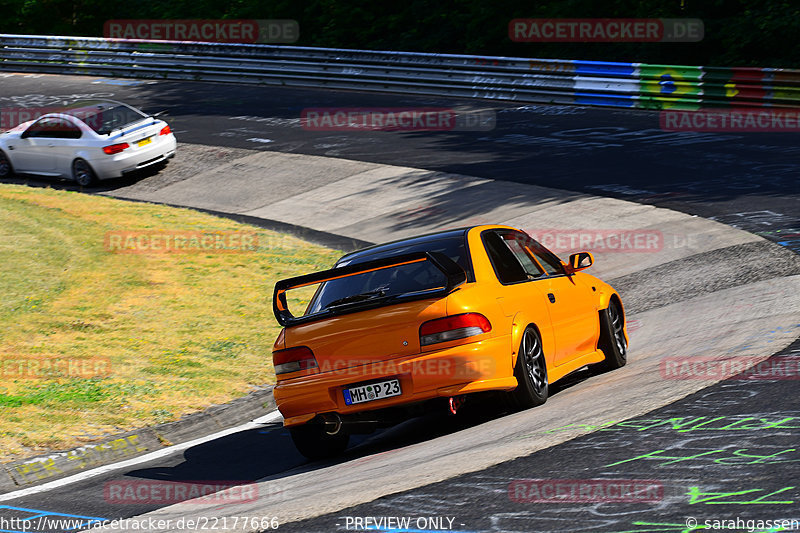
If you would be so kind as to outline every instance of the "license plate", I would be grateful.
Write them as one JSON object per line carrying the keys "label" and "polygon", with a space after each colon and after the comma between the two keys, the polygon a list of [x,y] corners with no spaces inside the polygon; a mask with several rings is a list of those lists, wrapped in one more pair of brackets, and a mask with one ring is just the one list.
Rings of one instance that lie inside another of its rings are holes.
{"label": "license plate", "polygon": [[388,381],[379,382],[361,386],[347,388],[343,389],[343,394],[346,406],[400,395],[401,393],[400,383],[398,379],[386,380]]}
{"label": "license plate", "polygon": [[136,144],[140,147],[148,144],[152,142],[152,137],[148,137],[137,142]]}

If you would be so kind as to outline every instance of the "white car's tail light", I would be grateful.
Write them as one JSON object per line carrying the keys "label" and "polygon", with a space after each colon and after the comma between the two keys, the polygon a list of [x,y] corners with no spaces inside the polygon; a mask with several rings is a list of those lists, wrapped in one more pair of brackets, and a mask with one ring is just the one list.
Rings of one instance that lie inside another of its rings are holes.
{"label": "white car's tail light", "polygon": [[273,351],[273,363],[276,375],[317,368],[317,362],[311,349],[302,345],[301,347],[291,348],[283,350]]}
{"label": "white car's tail light", "polygon": [[128,143],[120,143],[103,147],[103,152],[109,155],[117,154],[130,147]]}
{"label": "white car's tail light", "polygon": [[423,323],[420,328],[420,342],[421,346],[427,346],[433,344],[466,338],[486,333],[491,331],[491,325],[488,319],[483,315],[476,313],[467,313],[434,320]]}
{"label": "white car's tail light", "polygon": [[166,126],[160,130],[159,135],[167,135],[171,133],[171,130],[169,126],[168,125]]}

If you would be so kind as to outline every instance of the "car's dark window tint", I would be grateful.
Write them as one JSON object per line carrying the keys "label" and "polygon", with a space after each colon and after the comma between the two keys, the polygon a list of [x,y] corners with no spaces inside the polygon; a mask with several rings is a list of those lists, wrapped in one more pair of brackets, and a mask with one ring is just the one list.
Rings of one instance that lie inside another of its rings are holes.
{"label": "car's dark window tint", "polygon": [[469,258],[464,236],[460,236],[443,239],[418,242],[405,245],[400,243],[395,247],[388,248],[372,253],[358,253],[353,257],[346,257],[337,262],[337,266],[344,266],[348,264],[354,264],[389,257],[424,251],[429,252],[437,252],[442,253],[450,258],[460,266],[471,276],[471,263]]}
{"label": "car's dark window tint", "polygon": [[428,261],[420,262],[377,270],[326,282],[320,286],[312,302],[307,309],[306,314],[312,314],[322,311],[333,303],[343,299],[357,295],[393,296],[425,291],[429,291],[445,287],[447,283],[445,275]]}
{"label": "car's dark window tint", "polygon": [[504,240],[503,236],[497,232],[493,231],[483,232],[482,236],[485,247],[498,279],[502,283],[513,283],[527,280],[529,278],[528,274]]}
{"label": "car's dark window tint", "polygon": [[32,125],[26,132],[25,137],[48,138],[53,138],[76,139],[81,137],[82,133],[78,127],[67,120],[59,118],[54,118],[42,118]]}
{"label": "car's dark window tint", "polygon": [[49,119],[41,119],[35,123],[28,128],[24,133],[24,137],[44,137],[48,131]]}
{"label": "car's dark window tint", "polygon": [[125,105],[115,105],[111,106],[106,105],[94,107],[90,106],[65,110],[63,113],[72,115],[81,120],[93,130],[99,134],[108,134],[113,131],[143,120],[148,117],[137,110]]}
{"label": "car's dark window tint", "polygon": [[[319,312],[326,308],[331,302],[355,295],[381,291],[387,296],[437,289],[445,286],[447,281],[443,273],[428,261],[397,266],[326,282],[320,285],[305,313],[310,314]],[[338,262],[337,267],[422,251],[442,253],[464,268],[470,278],[471,265],[463,235],[452,238],[412,243],[404,246],[400,242],[397,246],[369,253],[358,254],[354,257],[346,257]]]}
{"label": "car's dark window tint", "polygon": [[61,120],[60,138],[71,139],[78,139],[82,137],[82,133],[79,127],[72,123],[67,120]]}

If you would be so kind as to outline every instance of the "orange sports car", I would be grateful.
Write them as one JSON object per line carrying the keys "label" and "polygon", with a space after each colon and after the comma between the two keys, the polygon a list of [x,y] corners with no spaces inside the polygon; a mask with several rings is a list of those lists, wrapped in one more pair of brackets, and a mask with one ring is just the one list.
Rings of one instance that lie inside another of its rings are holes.
{"label": "orange sports car", "polygon": [[350,434],[368,432],[441,404],[454,414],[467,394],[502,390],[516,408],[529,408],[546,402],[549,384],[589,364],[609,370],[625,365],[628,340],[622,299],[610,285],[582,271],[594,263],[589,252],[574,253],[566,263],[522,231],[507,226],[485,225],[441,232],[370,247],[343,256],[332,269],[280,281],[275,286],[273,308],[278,322],[284,327],[275,343],[272,356],[277,379],[273,396],[300,453],[313,459],[336,455],[346,448]]}

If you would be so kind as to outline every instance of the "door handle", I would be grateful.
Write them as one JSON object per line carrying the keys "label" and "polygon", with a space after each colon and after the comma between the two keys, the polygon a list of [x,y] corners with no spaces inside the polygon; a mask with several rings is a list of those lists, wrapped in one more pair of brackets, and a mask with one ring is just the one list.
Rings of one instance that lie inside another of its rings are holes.
{"label": "door handle", "polygon": [[548,298],[551,303],[555,303],[556,302],[556,298],[554,294],[552,293],[548,293]]}

